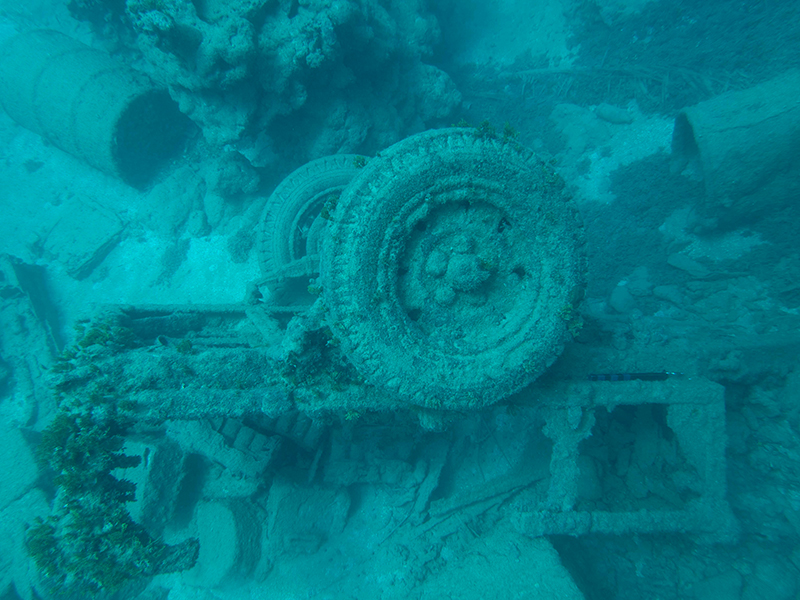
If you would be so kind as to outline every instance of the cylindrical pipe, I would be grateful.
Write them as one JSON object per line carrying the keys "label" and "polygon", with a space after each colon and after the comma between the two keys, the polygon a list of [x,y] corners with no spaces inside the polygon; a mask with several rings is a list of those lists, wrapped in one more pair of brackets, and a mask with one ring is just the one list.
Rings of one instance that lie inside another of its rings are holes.
{"label": "cylindrical pipe", "polygon": [[159,88],[145,75],[122,65],[105,53],[85,45],[59,32],[51,30],[35,30],[12,37],[0,49],[0,103],[16,122],[46,138],[59,148],[103,171],[114,175],[133,185],[145,185],[155,172],[183,141],[187,131],[187,120],[165,90]]}
{"label": "cylindrical pipe", "polygon": [[673,170],[682,171],[689,165],[703,179],[706,190],[707,212],[724,221],[736,221],[759,212],[776,208],[783,202],[796,196],[800,190],[800,163],[796,160],[800,153],[800,70],[791,70],[778,77],[748,89],[726,93],[683,110],[677,115],[672,142]]}

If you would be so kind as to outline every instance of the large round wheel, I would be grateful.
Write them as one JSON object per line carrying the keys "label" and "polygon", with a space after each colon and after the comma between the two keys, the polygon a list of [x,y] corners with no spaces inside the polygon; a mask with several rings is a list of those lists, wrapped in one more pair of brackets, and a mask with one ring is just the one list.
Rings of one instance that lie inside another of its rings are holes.
{"label": "large round wheel", "polygon": [[491,404],[530,383],[555,360],[569,336],[568,322],[583,295],[586,266],[582,230],[577,212],[560,179],[545,162],[517,143],[466,128],[428,131],[399,142],[368,162],[343,191],[333,216],[323,234],[320,275],[329,324],[343,350],[367,381],[419,406],[458,410]]}

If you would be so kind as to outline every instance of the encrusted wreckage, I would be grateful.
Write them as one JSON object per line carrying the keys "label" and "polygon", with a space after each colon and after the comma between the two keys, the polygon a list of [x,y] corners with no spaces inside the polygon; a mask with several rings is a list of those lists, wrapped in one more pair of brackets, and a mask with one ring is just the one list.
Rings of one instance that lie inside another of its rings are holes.
{"label": "encrusted wreckage", "polygon": [[[309,452],[308,483],[319,477],[342,493],[325,501],[331,532],[320,538],[320,523],[305,537],[267,519],[268,545],[286,551],[299,538],[313,550],[344,528],[349,504],[345,490],[357,482],[402,481],[414,491],[408,515],[390,522],[386,538],[414,541],[424,535],[446,536],[457,524],[501,511],[526,536],[683,532],[711,542],[732,539],[737,529],[726,500],[723,387],[700,378],[621,382],[541,378],[580,324],[577,310],[587,277],[583,235],[576,209],[552,167],[513,139],[483,127],[434,130],[408,138],[369,160],[353,155],[325,157],[298,169],[275,190],[262,219],[260,258],[264,275],[241,304],[226,306],[116,306],[86,326],[77,348],[58,363],[57,389],[66,396],[86,393],[125,399],[138,423],[166,426],[168,442],[129,444],[128,452],[152,454],[147,470],[137,476],[144,487],[163,488],[163,481],[173,481],[174,492],[137,500],[139,514],[156,531],[178,516],[181,481],[190,479],[192,456],[202,456],[236,474],[239,498],[251,498],[265,473],[280,463],[284,443]],[[404,422],[413,414],[426,430],[446,430],[451,421],[489,412],[502,399],[519,414],[518,449],[507,453],[508,471],[481,484],[465,484],[452,493],[436,492],[462,438],[438,438],[421,442],[421,467],[387,471],[347,457],[342,441],[324,444],[329,423],[389,416]],[[231,564],[203,582],[211,585],[240,574],[238,564],[258,569],[261,545],[236,535]],[[276,511],[298,493],[296,486],[278,486],[267,503]],[[249,512],[225,502],[203,510],[222,512],[234,523]]]}

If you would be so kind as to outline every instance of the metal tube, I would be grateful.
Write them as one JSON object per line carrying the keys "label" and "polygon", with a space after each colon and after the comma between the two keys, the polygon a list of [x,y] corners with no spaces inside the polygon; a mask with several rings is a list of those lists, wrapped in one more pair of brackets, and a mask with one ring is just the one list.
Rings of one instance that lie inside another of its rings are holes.
{"label": "metal tube", "polygon": [[760,212],[777,208],[800,193],[800,171],[797,160],[800,150],[800,70],[791,70],[773,79],[748,89],[726,93],[682,110],[676,118],[672,142],[673,171],[682,171],[689,165],[703,179],[706,191],[706,209],[720,220],[736,222]]}
{"label": "metal tube", "polygon": [[145,75],[121,64],[105,53],[85,45],[59,32],[51,30],[33,30],[13,37],[0,47],[0,103],[17,123],[47,139],[59,148],[105,172],[114,175],[135,186],[145,185],[185,139],[188,121],[165,90],[159,88]]}

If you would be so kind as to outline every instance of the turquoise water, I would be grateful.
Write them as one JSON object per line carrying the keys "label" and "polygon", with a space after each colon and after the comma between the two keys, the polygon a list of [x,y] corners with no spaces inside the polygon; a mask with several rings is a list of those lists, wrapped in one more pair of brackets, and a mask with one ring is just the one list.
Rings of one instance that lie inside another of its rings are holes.
{"label": "turquoise water", "polygon": [[0,598],[282,599],[793,599],[800,588],[798,285],[800,258],[795,234],[800,188],[800,73],[797,69],[798,8],[792,1],[673,3],[666,0],[494,0],[489,2],[354,0],[40,1],[24,7],[0,1],[0,469]]}

